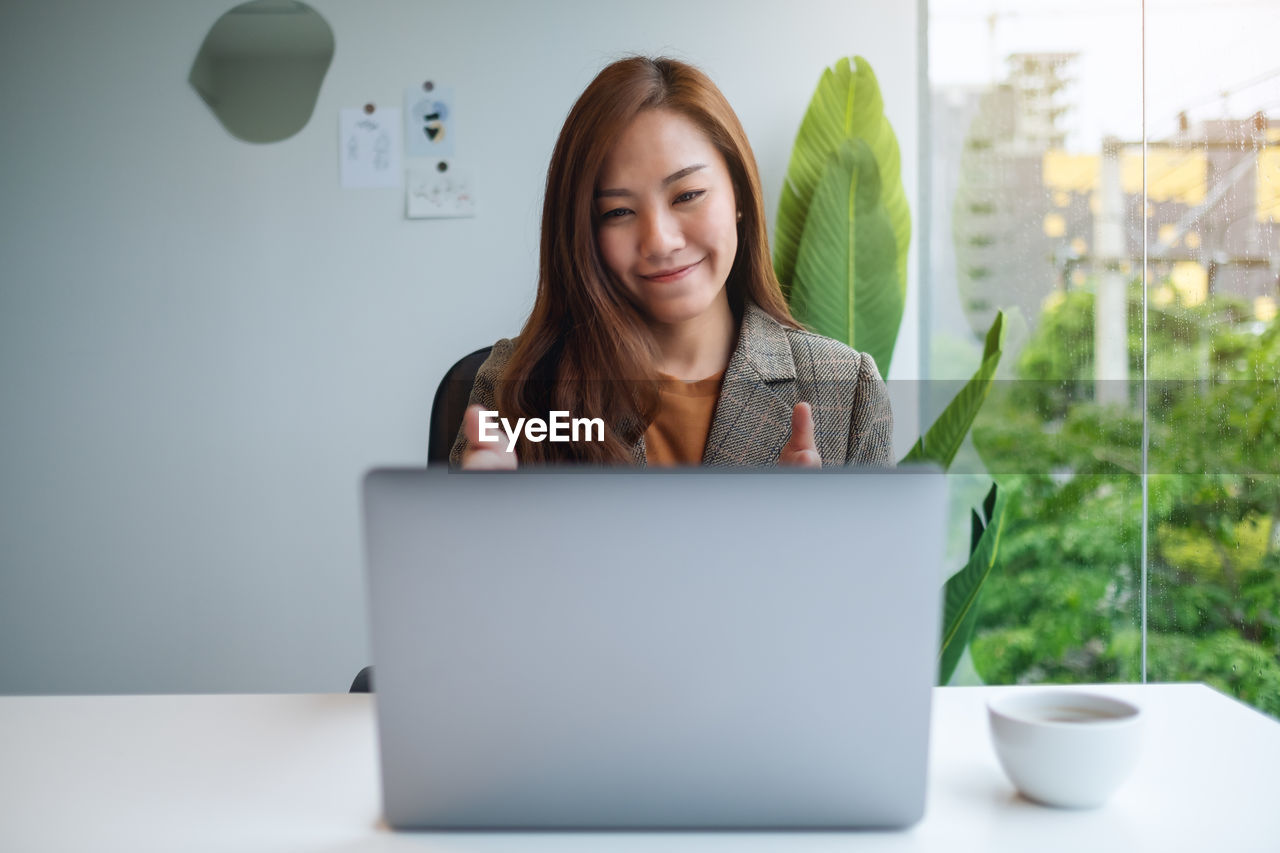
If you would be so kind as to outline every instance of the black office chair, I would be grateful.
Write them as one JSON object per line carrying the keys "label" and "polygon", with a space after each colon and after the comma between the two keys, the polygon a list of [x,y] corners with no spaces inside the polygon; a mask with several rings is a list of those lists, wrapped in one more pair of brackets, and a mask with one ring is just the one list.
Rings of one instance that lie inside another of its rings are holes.
{"label": "black office chair", "polygon": [[357,674],[350,687],[349,693],[370,693],[374,692],[372,683],[373,669],[373,665],[365,667]]}
{"label": "black office chair", "polygon": [[[429,431],[428,464],[447,464],[450,451],[461,426],[476,374],[482,363],[488,358],[492,347],[483,347],[458,360],[446,373],[439,384],[433,400]],[[348,690],[352,693],[373,693],[373,666],[366,666],[356,676]]]}
{"label": "black office chair", "polygon": [[433,401],[429,432],[428,464],[447,463],[450,450],[460,429],[478,369],[490,354],[492,347],[483,347],[461,358],[448,370],[438,386]]}

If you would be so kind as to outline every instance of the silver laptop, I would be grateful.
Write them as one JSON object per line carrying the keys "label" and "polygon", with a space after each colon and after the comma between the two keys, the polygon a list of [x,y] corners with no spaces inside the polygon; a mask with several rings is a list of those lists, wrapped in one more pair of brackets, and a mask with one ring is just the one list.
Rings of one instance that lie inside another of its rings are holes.
{"label": "silver laptop", "polygon": [[386,820],[396,828],[890,828],[911,825],[923,815],[931,696],[936,669],[946,484],[937,472],[846,470],[559,470],[512,473],[381,469],[365,476],[364,501],[377,714]]}

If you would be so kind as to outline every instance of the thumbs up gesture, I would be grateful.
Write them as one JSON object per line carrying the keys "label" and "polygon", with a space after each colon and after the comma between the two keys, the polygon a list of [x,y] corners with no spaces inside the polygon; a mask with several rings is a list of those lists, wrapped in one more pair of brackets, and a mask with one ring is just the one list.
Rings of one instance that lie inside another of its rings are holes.
{"label": "thumbs up gesture", "polygon": [[779,460],[780,465],[804,467],[822,467],[822,461],[816,447],[814,423],[811,405],[806,402],[800,402],[794,407],[791,418],[791,436],[781,452]]}
{"label": "thumbs up gesture", "polygon": [[473,470],[513,470],[517,468],[517,458],[514,450],[505,450],[505,441],[487,442],[480,442],[480,418],[482,407],[478,405],[471,405],[465,412],[463,426],[467,445],[462,455],[461,468]]}

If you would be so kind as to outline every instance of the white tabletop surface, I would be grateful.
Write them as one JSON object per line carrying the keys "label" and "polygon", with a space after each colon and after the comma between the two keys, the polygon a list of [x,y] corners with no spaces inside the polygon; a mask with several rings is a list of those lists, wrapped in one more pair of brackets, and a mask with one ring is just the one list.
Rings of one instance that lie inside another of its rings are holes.
{"label": "white tabletop surface", "polygon": [[455,851],[459,853],[631,851],[826,853],[852,851],[1280,851],[1280,723],[1201,685],[1107,685],[1087,688],[1137,702],[1148,716],[1141,760],[1133,776],[1105,807],[1088,812],[1043,808],[1019,797],[1000,771],[988,735],[985,702],[999,693],[1036,687],[939,688],[935,692],[927,814],[923,822],[905,832],[781,833],[395,833],[382,824],[373,709],[368,695],[244,695],[0,697],[0,851],[164,850],[169,851]]}

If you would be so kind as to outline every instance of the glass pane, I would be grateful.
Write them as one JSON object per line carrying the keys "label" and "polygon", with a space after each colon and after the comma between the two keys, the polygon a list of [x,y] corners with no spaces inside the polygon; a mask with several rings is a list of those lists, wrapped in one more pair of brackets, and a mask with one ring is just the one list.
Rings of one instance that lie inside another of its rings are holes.
{"label": "glass pane", "polygon": [[1148,670],[1152,681],[1204,681],[1274,715],[1280,715],[1280,358],[1280,330],[1276,321],[1280,253],[1280,119],[1280,69],[1274,47],[1280,12],[1277,2],[1147,2],[1147,184],[1149,405],[1151,445],[1150,470]]}
{"label": "glass pane", "polygon": [[1088,682],[1141,679],[1141,311],[1142,15],[1140,3],[1005,2],[1001,0],[934,0],[930,3],[931,197],[929,220],[927,410],[937,411],[978,366],[984,336],[1002,310],[1006,335],[996,381],[972,428],[971,437],[952,467],[957,526],[951,562],[963,565],[971,543],[964,519],[994,481],[1010,498],[997,559],[983,590],[969,665],[958,670],[956,680],[995,683]]}

